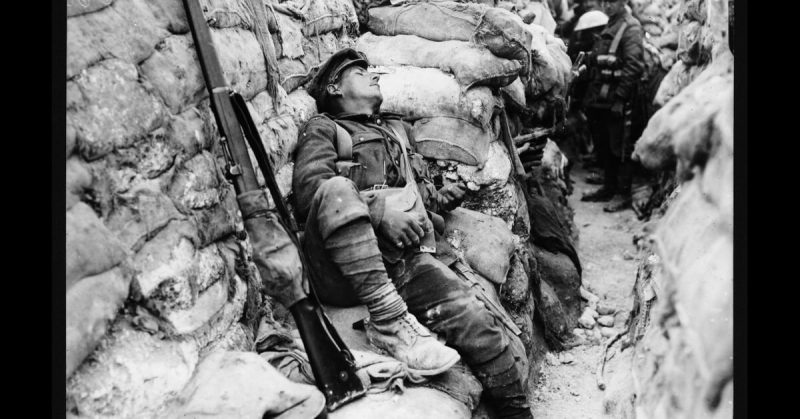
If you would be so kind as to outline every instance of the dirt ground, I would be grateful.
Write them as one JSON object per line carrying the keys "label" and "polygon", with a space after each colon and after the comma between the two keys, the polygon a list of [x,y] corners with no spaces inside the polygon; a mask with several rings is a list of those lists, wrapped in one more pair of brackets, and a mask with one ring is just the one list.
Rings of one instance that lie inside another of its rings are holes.
{"label": "dirt ground", "polygon": [[[575,211],[575,223],[580,232],[578,248],[583,267],[583,287],[600,298],[600,305],[607,304],[616,310],[614,327],[621,330],[624,326],[633,302],[631,291],[635,280],[637,261],[636,249],[632,240],[634,234],[640,230],[643,224],[630,209],[616,213],[607,213],[602,210],[605,203],[580,202],[580,196],[598,186],[586,184],[585,180],[590,171],[579,166],[572,169],[571,175],[575,188],[568,200]],[[545,362],[540,379],[531,385],[534,416],[538,419],[577,419],[602,417],[604,392],[597,387],[596,373],[606,338],[601,341],[591,341],[561,353]],[[606,365],[605,380],[621,365],[620,356],[611,358]],[[613,347],[619,349],[619,342]]]}

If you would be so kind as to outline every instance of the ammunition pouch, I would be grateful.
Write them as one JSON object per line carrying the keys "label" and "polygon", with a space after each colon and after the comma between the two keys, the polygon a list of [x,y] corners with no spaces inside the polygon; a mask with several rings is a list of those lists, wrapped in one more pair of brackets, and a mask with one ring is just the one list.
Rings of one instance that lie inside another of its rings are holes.
{"label": "ammunition pouch", "polygon": [[622,72],[620,68],[620,63],[616,55],[609,54],[598,55],[596,60],[597,66],[597,72],[596,72],[598,80],[605,81],[616,81],[622,76]]}
{"label": "ammunition pouch", "polygon": [[617,64],[618,60],[617,56],[613,54],[600,54],[602,55],[597,55],[596,60],[598,67],[603,68],[615,68],[619,65]]}

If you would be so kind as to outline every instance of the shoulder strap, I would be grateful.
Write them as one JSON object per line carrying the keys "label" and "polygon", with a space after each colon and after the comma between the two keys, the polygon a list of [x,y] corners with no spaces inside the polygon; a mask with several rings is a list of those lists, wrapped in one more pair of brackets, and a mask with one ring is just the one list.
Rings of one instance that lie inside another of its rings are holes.
{"label": "shoulder strap", "polygon": [[[336,144],[338,159],[343,161],[352,160],[352,151],[353,143],[351,134],[341,125],[333,119],[336,129]],[[397,141],[409,147],[410,140],[406,135],[402,135],[394,126],[394,124],[387,123]]]}
{"label": "shoulder strap", "polygon": [[621,40],[623,34],[628,24],[627,22],[623,21],[613,40],[608,53],[611,54],[615,54]]}
{"label": "shoulder strap", "polygon": [[334,122],[336,129],[336,144],[338,159],[346,161],[348,160],[352,160],[352,136],[338,123],[335,120]]}

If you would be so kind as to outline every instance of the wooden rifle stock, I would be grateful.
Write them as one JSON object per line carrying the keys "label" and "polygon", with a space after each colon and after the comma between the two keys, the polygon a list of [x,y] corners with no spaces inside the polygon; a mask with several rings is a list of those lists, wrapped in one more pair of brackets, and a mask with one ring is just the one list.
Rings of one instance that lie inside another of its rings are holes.
{"label": "wooden rifle stock", "polygon": [[[222,149],[227,161],[226,175],[233,183],[244,218],[249,239],[255,250],[260,243],[253,242],[264,238],[275,237],[274,232],[250,231],[270,225],[282,228],[299,254],[303,274],[293,278],[274,278],[267,269],[257,263],[263,280],[282,280],[292,282],[287,284],[268,284],[267,291],[278,290],[273,297],[288,307],[296,323],[311,365],[317,387],[324,393],[328,410],[332,410],[365,394],[367,389],[356,374],[354,358],[323,311],[311,281],[303,281],[309,272],[304,253],[295,232],[293,221],[280,193],[271,165],[258,132],[241,95],[232,92],[228,86],[217,56],[206,20],[197,0],[183,0],[184,6],[221,138]],[[266,196],[263,200],[243,198],[261,191],[248,152],[245,139],[253,150],[279,215],[278,226],[264,222],[256,222],[258,218],[273,220],[266,203]],[[297,289],[302,290],[302,283],[308,283],[310,295],[298,295]],[[243,203],[247,203],[248,208],[242,208]]]}

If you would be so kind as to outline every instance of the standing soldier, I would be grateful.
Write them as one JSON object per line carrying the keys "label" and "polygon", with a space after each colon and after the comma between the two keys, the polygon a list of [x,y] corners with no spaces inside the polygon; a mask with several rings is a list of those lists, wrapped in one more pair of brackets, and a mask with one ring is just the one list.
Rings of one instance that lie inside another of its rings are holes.
{"label": "standing soldier", "polygon": [[[425,163],[414,152],[414,138],[409,124],[401,120],[399,115],[380,112],[382,97],[377,74],[369,73],[364,55],[346,47],[323,63],[308,88],[321,114],[313,117],[300,129],[293,176],[294,203],[298,220],[306,221],[304,245],[314,272],[313,280],[324,303],[341,306],[365,304],[371,317],[366,324],[366,334],[371,343],[425,376],[444,372],[461,357],[481,381],[499,416],[505,418],[532,418],[526,385],[527,373],[520,365],[526,356],[518,353],[517,336],[507,332],[502,319],[479,300],[471,287],[438,258],[444,250],[436,240],[430,214],[444,213],[458,207],[467,189],[453,182],[437,190],[427,176]],[[439,334],[448,346],[439,343],[434,334]]]}
{"label": "standing soldier", "polygon": [[599,39],[595,42],[590,59],[590,80],[584,100],[593,140],[604,160],[604,185],[597,190],[582,197],[582,201],[597,202],[606,202],[612,200],[618,193],[622,198],[621,202],[605,207],[605,211],[616,211],[630,207],[631,198],[632,164],[630,158],[633,148],[633,138],[631,138],[632,106],[643,71],[643,32],[640,24],[626,8],[626,0],[602,0],[601,5],[609,20]]}

